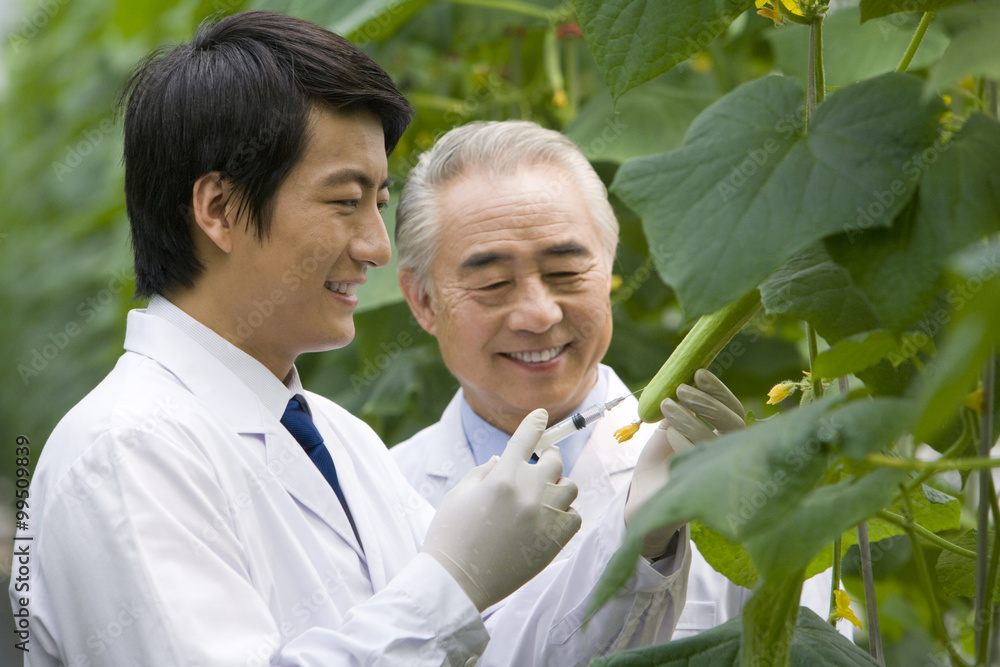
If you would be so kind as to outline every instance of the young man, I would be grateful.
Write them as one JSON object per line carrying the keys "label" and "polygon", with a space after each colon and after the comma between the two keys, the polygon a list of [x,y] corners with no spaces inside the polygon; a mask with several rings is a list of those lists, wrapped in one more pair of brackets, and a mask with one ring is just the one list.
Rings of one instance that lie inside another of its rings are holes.
{"label": "young man", "polygon": [[[631,393],[610,367],[600,364],[613,334],[609,294],[619,227],[601,181],[579,149],[563,135],[524,121],[469,123],[442,136],[409,174],[398,206],[396,231],[401,288],[420,325],[437,339],[445,363],[462,386],[438,422],[389,450],[413,486],[435,506],[469,469],[504,451],[508,438],[523,417],[538,405],[547,409],[550,426],[578,411]],[[637,400],[630,396],[598,422],[559,444],[567,474],[581,489],[575,505],[588,528],[605,512],[615,493],[627,488],[645,444],[658,429],[645,425],[633,439],[620,445],[613,437],[615,430],[637,420]],[[715,571],[693,547],[686,602],[673,636],[677,639],[704,631],[738,614],[751,593]],[[687,386],[679,393],[682,402],[722,432],[744,428],[744,412],[738,400],[706,371],[703,385],[712,396]],[[676,402],[667,401],[664,423],[676,450],[715,435]],[[803,602],[825,617],[829,604],[829,578],[809,581]]]}
{"label": "young man", "polygon": [[[379,213],[388,198],[387,159],[410,117],[410,108],[381,69],[351,44],[314,24],[268,12],[248,12],[202,27],[192,42],[150,57],[126,85],[125,138],[126,195],[133,240],[138,295],[151,297],[148,308],[129,313],[124,354],[108,377],[60,422],[42,452],[30,490],[35,519],[19,536],[33,545],[30,593],[10,589],[15,600],[30,595],[30,665],[460,665],[482,653],[480,664],[578,664],[615,645],[628,645],[683,596],[686,533],[665,535],[624,592],[581,630],[589,593],[625,530],[619,513],[578,557],[534,580],[530,595],[515,594],[484,623],[480,614],[543,569],[579,527],[574,485],[561,477],[562,461],[555,449],[528,463],[547,415],[532,411],[501,456],[472,471],[436,512],[409,487],[374,432],[341,408],[302,388],[293,362],[300,353],[338,348],[352,340],[356,286],[389,259],[389,242]],[[640,500],[655,489],[662,456],[632,491]]]}

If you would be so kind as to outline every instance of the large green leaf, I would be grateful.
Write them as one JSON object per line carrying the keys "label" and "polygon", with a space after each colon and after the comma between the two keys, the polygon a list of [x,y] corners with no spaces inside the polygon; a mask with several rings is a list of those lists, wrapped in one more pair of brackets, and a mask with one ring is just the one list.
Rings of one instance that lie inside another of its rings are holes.
{"label": "large green leaf", "polygon": [[883,358],[900,351],[900,341],[890,332],[883,329],[868,333],[852,336],[837,342],[832,348],[817,355],[814,361],[812,372],[818,377],[825,379],[832,379],[857,372],[873,365]]}
{"label": "large green leaf", "polygon": [[708,528],[698,521],[692,521],[690,525],[691,539],[697,546],[700,553],[707,563],[714,569],[737,585],[752,589],[759,579],[759,575],[749,555],[742,546],[731,541],[719,533]]}
{"label": "large green leaf", "polygon": [[[912,195],[915,183],[898,179],[903,164],[932,143],[941,102],[920,103],[920,80],[909,75],[890,74],[853,85],[832,95],[816,110],[808,134],[802,132],[803,94],[797,83],[781,77],[765,77],[741,86],[705,110],[692,125],[683,147],[665,155],[630,160],[617,172],[612,189],[641,216],[659,273],[675,290],[688,317],[712,312],[747,293],[790,257],[824,237],[863,224],[887,226]],[[868,223],[857,215],[873,206],[873,194],[888,191],[899,180],[897,191]]]}
{"label": "large green leaf", "polygon": [[741,14],[754,5],[750,0],[573,0],[583,35],[613,96],[617,98],[627,91],[669,70],[697,52],[703,50]]}
{"label": "large green leaf", "polygon": [[954,309],[954,321],[941,344],[931,372],[924,375],[924,381],[917,390],[921,420],[914,433],[922,442],[931,439],[951,422],[967,393],[973,389],[978,375],[991,350],[1000,342],[1000,286],[1000,244],[994,239],[992,243],[978,247],[963,254],[956,262],[956,268],[948,294]]}
{"label": "large green leaf", "polygon": [[[850,271],[853,281],[867,296],[876,311],[891,329],[898,332],[912,325],[931,306],[941,286],[941,272],[948,253],[971,243],[997,229],[1000,224],[1000,124],[981,114],[974,114],[952,141],[939,141],[907,160],[891,190],[876,194],[875,198],[884,203],[896,191],[903,192],[903,180],[920,183],[919,194],[895,220],[891,229],[853,229],[825,240],[831,256]],[[935,332],[923,331],[931,337]]]}
{"label": "large green leaf", "polygon": [[[592,660],[590,667],[723,667],[739,665],[739,650],[743,635],[742,620],[738,615],[723,624],[694,636],[656,646],[631,650]],[[820,664],[829,667],[854,667],[877,664],[861,649],[853,644],[807,607],[800,606],[791,645],[790,666],[795,667],[815,667]]]}
{"label": "large green leaf", "polygon": [[[938,558],[935,567],[937,577],[942,589],[949,596],[975,598],[975,580],[976,566],[975,559],[968,558],[950,551],[943,551]],[[977,549],[977,536],[976,531],[972,530],[950,540],[956,545],[972,551]],[[995,581],[992,593],[992,603],[996,604],[1000,598],[1000,589]],[[988,548],[992,549],[994,535],[991,531],[988,536]]]}
{"label": "large green leaf", "polygon": [[898,0],[860,0],[861,21],[867,21],[901,12],[921,12],[934,11],[969,0],[909,0],[905,3]]}
{"label": "large green leaf", "polygon": [[716,93],[673,84],[660,78],[625,94],[614,102],[609,93],[602,90],[585,105],[565,133],[578,145],[589,160],[621,162],[633,157],[670,151],[680,146],[688,128],[697,115],[717,98]]}
{"label": "large green leaf", "polygon": [[[823,58],[826,86],[831,90],[874,76],[894,71],[913,36],[916,20],[905,20],[901,17],[863,24],[859,20],[859,8],[853,7],[832,12],[823,23]],[[773,29],[767,37],[774,49],[776,63],[785,74],[796,77],[801,83],[805,83],[808,70],[808,59],[809,27],[793,25]],[[911,70],[923,69],[938,59],[947,47],[948,39],[943,29],[933,22],[924,36],[910,66]]]}
{"label": "large green leaf", "polygon": [[809,322],[831,345],[850,335],[879,328],[882,324],[864,293],[854,286],[849,273],[846,269],[832,261],[823,244],[816,244],[793,256],[759,286],[764,309],[771,314],[785,314]]}
{"label": "large green leaf", "polygon": [[812,559],[837,537],[891,502],[897,484],[906,477],[906,472],[893,469],[881,469],[854,480],[845,480],[836,484],[820,487],[798,502],[794,510],[783,517],[781,523],[772,529],[750,537],[744,544],[764,580],[778,580],[787,573],[806,569]]}

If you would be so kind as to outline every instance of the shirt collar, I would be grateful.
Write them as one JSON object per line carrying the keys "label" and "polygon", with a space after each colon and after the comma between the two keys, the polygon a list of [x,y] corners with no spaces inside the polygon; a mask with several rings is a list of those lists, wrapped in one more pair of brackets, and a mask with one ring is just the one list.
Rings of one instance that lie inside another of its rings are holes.
{"label": "shirt collar", "polygon": [[267,410],[280,420],[290,398],[296,394],[302,394],[303,390],[297,370],[294,364],[286,380],[287,385],[280,380],[261,363],[183,311],[160,294],[152,296],[146,309],[147,314],[162,318],[181,330],[223,364],[251,389]]}
{"label": "shirt collar", "polygon": [[[466,399],[463,391],[460,406],[461,421],[465,437],[471,449],[476,465],[482,465],[495,455],[500,456],[511,436],[490,424],[473,410]],[[564,471],[571,471],[592,433],[593,423],[584,429],[557,443],[563,460]],[[598,378],[595,385],[575,412],[591,406],[596,403],[606,403],[609,382],[608,373],[610,369],[602,365],[598,369]]]}

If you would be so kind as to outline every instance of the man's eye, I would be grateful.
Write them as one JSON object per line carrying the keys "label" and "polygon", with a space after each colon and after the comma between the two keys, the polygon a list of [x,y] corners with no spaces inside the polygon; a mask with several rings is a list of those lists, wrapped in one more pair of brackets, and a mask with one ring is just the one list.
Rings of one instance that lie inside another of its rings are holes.
{"label": "man's eye", "polygon": [[331,203],[353,209],[358,207],[360,200],[356,199],[348,199],[344,200],[338,200]]}
{"label": "man's eye", "polygon": [[573,279],[579,276],[579,273],[571,271],[563,271],[561,272],[554,272],[547,274],[550,279],[561,280]]}
{"label": "man's eye", "polygon": [[384,212],[387,207],[389,202],[379,202],[377,205],[378,209],[380,213]]}
{"label": "man's eye", "polygon": [[510,283],[507,281],[500,281],[492,283],[479,287],[480,291],[493,291],[504,287]]}

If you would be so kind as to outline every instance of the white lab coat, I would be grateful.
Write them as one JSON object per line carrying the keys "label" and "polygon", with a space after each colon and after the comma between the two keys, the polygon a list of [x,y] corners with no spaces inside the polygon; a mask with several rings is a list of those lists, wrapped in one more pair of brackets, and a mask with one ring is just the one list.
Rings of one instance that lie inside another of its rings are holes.
{"label": "white lab coat", "polygon": [[[631,440],[619,445],[613,436],[614,431],[637,420],[638,400],[631,396],[596,423],[576,463],[566,475],[579,485],[580,494],[574,505],[583,517],[583,528],[560,555],[569,554],[587,530],[606,509],[610,498],[628,487],[636,463],[644,445],[655,429],[656,425],[644,424]],[[475,464],[461,421],[462,390],[458,390],[439,421],[389,450],[413,487],[433,505],[437,506],[441,499]],[[692,557],[685,605],[673,633],[673,639],[688,637],[718,625],[739,614],[751,593],[748,589],[735,585],[708,564],[692,542]],[[827,571],[807,581],[803,589],[802,603],[825,618],[829,611],[831,573]],[[602,372],[608,373],[607,401],[631,392],[610,367],[601,365]]]}
{"label": "white lab coat", "polygon": [[485,650],[479,665],[584,665],[591,653],[633,641],[644,629],[621,631],[637,607],[673,607],[683,596],[686,541],[666,566],[642,565],[625,589],[584,632],[581,627],[588,596],[623,534],[620,522],[606,522],[577,557],[537,578],[531,597],[514,597],[485,623],[458,585],[434,559],[418,552],[433,510],[406,482],[376,435],[362,422],[321,396],[305,393],[334,462],[364,548],[360,548],[336,495],[297,443],[243,381],[171,322],[139,310],[129,313],[124,354],[108,377],[61,421],[42,452],[31,487],[31,522],[21,538],[31,538],[30,589],[31,637],[26,665],[242,666],[247,665],[460,665]]}

